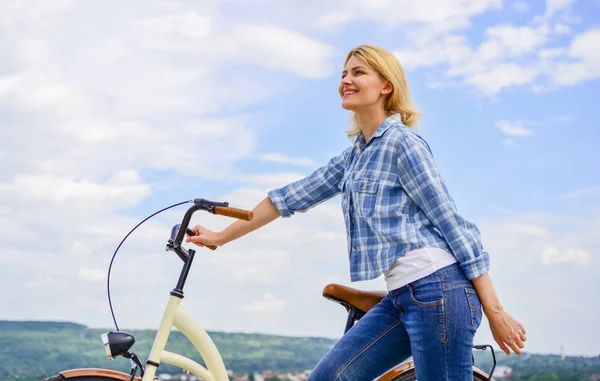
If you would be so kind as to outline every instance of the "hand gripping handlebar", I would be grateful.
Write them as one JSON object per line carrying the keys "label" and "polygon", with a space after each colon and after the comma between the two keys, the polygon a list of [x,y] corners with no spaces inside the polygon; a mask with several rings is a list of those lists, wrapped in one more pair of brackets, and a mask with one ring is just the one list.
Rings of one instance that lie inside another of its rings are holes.
{"label": "hand gripping handlebar", "polygon": [[[171,249],[175,249],[177,253],[185,234],[192,236],[197,235],[198,232],[188,227],[192,214],[198,210],[204,210],[214,214],[221,215],[244,220],[251,221],[253,217],[253,211],[230,207],[227,202],[215,202],[204,199],[194,199],[193,201],[194,205],[186,213],[181,224],[174,227],[172,231],[172,235],[171,239],[172,243]],[[216,250],[217,246],[213,245],[204,245],[211,250]]]}

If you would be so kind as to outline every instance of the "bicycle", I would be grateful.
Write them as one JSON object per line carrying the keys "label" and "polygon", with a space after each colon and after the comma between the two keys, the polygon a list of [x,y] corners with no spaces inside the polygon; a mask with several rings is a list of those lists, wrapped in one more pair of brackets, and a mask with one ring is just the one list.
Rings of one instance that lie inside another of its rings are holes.
{"label": "bicycle", "polygon": [[[251,211],[230,207],[227,202],[215,202],[202,199],[196,199],[173,205],[169,208],[189,202],[195,203],[186,212],[181,223],[172,227],[171,236],[166,245],[166,250],[175,252],[184,263],[175,287],[171,292],[145,367],[137,355],[129,351],[136,341],[133,335],[119,330],[115,320],[116,331],[111,331],[102,335],[102,340],[109,360],[121,356],[130,360],[132,365],[130,374],[107,369],[89,368],[65,370],[43,381],[154,381],[158,379],[155,375],[161,363],[169,364],[184,369],[204,381],[229,381],[225,366],[216,346],[206,332],[183,307],[181,303],[184,294],[183,290],[195,256],[195,250],[181,247],[185,235],[196,235],[195,231],[189,228],[189,223],[193,214],[200,209],[211,213],[250,221],[254,215]],[[344,333],[371,308],[385,296],[385,292],[367,292],[336,284],[328,284],[323,291],[323,296],[344,306],[349,314]],[[164,350],[173,326],[184,334],[193,344],[206,364],[205,367],[186,357]],[[413,362],[407,361],[398,365],[379,377],[376,381],[406,381],[417,380]],[[486,373],[474,367],[474,380],[493,380]],[[478,349],[491,348],[494,359],[494,364],[490,374],[492,374],[495,367],[495,355],[491,346],[474,346]],[[140,223],[122,240],[121,245],[132,231],[159,211]],[[210,250],[215,250],[217,246],[207,246]],[[109,291],[109,303],[112,311]]]}

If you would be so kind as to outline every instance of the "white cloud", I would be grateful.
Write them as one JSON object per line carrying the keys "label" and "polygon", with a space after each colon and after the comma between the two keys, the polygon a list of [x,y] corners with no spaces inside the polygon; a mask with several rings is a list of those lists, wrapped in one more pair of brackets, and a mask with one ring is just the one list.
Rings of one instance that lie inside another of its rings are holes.
{"label": "white cloud", "polygon": [[507,227],[515,232],[515,233],[520,234],[527,236],[537,237],[539,238],[548,237],[550,234],[547,228],[538,225],[518,223],[512,223],[507,225]]}
{"label": "white cloud", "polygon": [[523,127],[523,123],[519,121],[500,120],[496,122],[496,126],[501,130],[501,132],[507,135],[520,137],[533,135],[533,131]]}
{"label": "white cloud", "polygon": [[[433,88],[460,87],[467,86],[488,95],[493,96],[506,89],[519,86],[530,85],[533,91],[543,91],[562,86],[570,86],[600,77],[600,68],[598,51],[595,47],[600,45],[599,32],[594,29],[582,33],[574,37],[569,47],[565,47],[560,41],[557,45],[555,40],[573,32],[569,24],[576,21],[562,13],[558,22],[551,22],[548,15],[534,18],[530,24],[521,26],[509,25],[497,25],[486,28],[483,39],[477,46],[471,46],[465,35],[458,34],[458,30],[448,30],[441,33],[433,31],[426,25],[416,25],[408,34],[410,42],[393,52],[407,70],[443,67],[447,68],[442,74],[444,79],[428,78],[427,85]],[[561,12],[568,7],[570,1],[551,1],[548,6],[551,13]],[[552,88],[545,83],[548,79],[554,84]]]}
{"label": "white cloud", "polygon": [[358,19],[369,20],[388,26],[401,25],[421,25],[429,28],[431,32],[437,33],[462,28],[469,26],[471,17],[484,13],[489,10],[501,8],[502,2],[498,0],[487,1],[473,0],[426,0],[415,2],[409,0],[385,1],[354,0],[352,1],[339,1],[329,2],[330,11],[321,13],[315,20],[315,25],[324,29],[338,29]]}
{"label": "white cloud", "polygon": [[571,61],[559,60],[555,67],[551,69],[550,75],[551,75],[555,84],[566,86],[572,86],[587,80],[600,78],[600,29],[592,29],[581,34],[575,37],[572,41],[567,54]]}
{"label": "white cloud", "polygon": [[247,176],[243,176],[242,179],[250,184],[266,188],[270,188],[281,187],[286,185],[290,183],[301,179],[307,176],[305,174],[295,173],[276,173],[274,174],[266,174]]}
{"label": "white cloud", "polygon": [[413,47],[393,51],[401,62],[408,70],[442,65],[449,66],[444,75],[449,78],[455,78],[464,84],[479,90],[491,96],[506,88],[530,83],[541,74],[539,69],[536,65],[510,61],[512,58],[516,60],[532,54],[547,41],[548,28],[544,26],[534,27],[517,27],[509,25],[499,25],[486,29],[486,38],[475,50],[469,46],[466,37],[455,35],[446,35],[429,39],[424,37],[416,38]]}
{"label": "white cloud", "polygon": [[529,83],[538,76],[538,70],[533,67],[523,67],[513,63],[504,63],[493,66],[484,71],[472,74],[465,78],[465,82],[482,91],[487,94],[492,95],[497,93],[501,90],[507,88],[517,85],[521,85]]}
{"label": "white cloud", "polygon": [[[317,79],[327,74],[333,48],[283,26],[231,29],[216,7],[209,3],[113,2],[78,4],[58,1],[50,5],[43,1],[28,5],[0,2],[0,103],[2,110],[0,136],[0,193],[4,202],[0,208],[0,234],[3,244],[0,259],[3,279],[11,279],[34,290],[26,296],[37,309],[22,308],[18,317],[29,319],[67,319],[106,326],[106,316],[72,308],[70,300],[80,300],[92,306],[105,298],[105,270],[117,243],[140,219],[168,202],[158,197],[148,201],[148,196],[160,188],[176,200],[214,193],[214,180],[224,177],[240,159],[253,154],[256,137],[255,116],[246,114],[245,107],[277,95],[286,84],[265,81],[272,69]],[[141,226],[122,247],[113,269],[113,297],[119,308],[126,311],[138,284],[156,291],[167,290],[178,273],[178,259],[163,252],[170,227],[182,217],[164,214]],[[275,279],[255,258],[237,261],[247,269],[237,268],[224,258],[218,274],[233,275],[232,286],[248,283],[248,277]],[[286,255],[276,256],[283,251],[271,242],[271,270],[281,273],[288,268]],[[265,46],[259,46],[258,37],[268,32],[276,32]],[[252,75],[230,69],[235,66],[252,70]],[[147,259],[155,268],[141,266],[139,258]],[[294,45],[284,46],[280,38],[291,39]],[[61,290],[74,290],[68,301]],[[152,326],[151,318],[134,324]]]}
{"label": "white cloud", "polygon": [[134,205],[150,194],[150,189],[143,181],[135,171],[121,171],[112,176],[103,184],[95,183],[84,179],[80,180],[50,175],[30,175],[16,176],[10,184],[0,184],[0,195],[5,198],[46,201],[60,203],[78,201],[109,203],[113,205],[126,206]]}
{"label": "white cloud", "polygon": [[316,40],[307,37],[297,32],[274,26],[259,26],[238,26],[235,37],[238,41],[236,47],[238,52],[243,52],[245,59],[257,65],[286,70],[310,78],[324,78],[331,74],[334,67],[329,63],[333,55],[333,49],[329,46]]}
{"label": "white cloud", "polygon": [[[487,29],[485,33],[489,39],[478,47],[478,53],[483,54],[486,60],[495,59],[504,59],[510,57],[518,57],[524,54],[531,53],[537,48],[545,44],[549,31],[546,26],[542,26],[535,28],[527,26],[517,27],[510,25],[499,25]],[[491,50],[486,56],[486,50]]]}
{"label": "white cloud", "polygon": [[45,276],[45,277],[30,281],[29,281],[25,283],[25,287],[29,289],[41,289],[50,290],[54,289],[58,286],[60,282],[58,280],[51,276]]}
{"label": "white cloud", "polygon": [[241,253],[229,252],[227,261],[230,263],[231,274],[233,282],[245,286],[249,286],[259,284],[263,285],[284,283],[286,279],[285,275],[291,271],[291,264],[290,255],[287,251],[269,250],[264,248],[260,251],[250,250],[246,250]]}
{"label": "white cloud", "polygon": [[547,0],[546,5],[546,14],[549,16],[556,14],[557,12],[566,8],[574,2],[574,0]]}
{"label": "white cloud", "polygon": [[468,46],[465,36],[447,35],[434,40],[423,41],[417,49],[403,49],[395,50],[394,53],[405,69],[409,70],[424,67],[428,67],[448,63],[451,65],[458,65],[466,61],[471,57],[472,51]]}
{"label": "white cloud", "polygon": [[260,313],[265,312],[275,312],[285,310],[286,306],[285,302],[281,300],[276,298],[271,294],[268,293],[263,296],[263,299],[254,301],[248,304],[244,304],[240,306],[240,310],[246,312],[256,312]]}
{"label": "white cloud", "polygon": [[80,268],[77,274],[77,279],[88,282],[106,282],[107,274],[105,270],[101,269],[93,269],[84,267]]}
{"label": "white cloud", "polygon": [[562,24],[558,23],[560,24],[556,24],[554,28],[554,33],[561,34],[570,34],[572,31],[571,27],[570,27],[567,25]]}
{"label": "white cloud", "polygon": [[[211,35],[212,25],[215,20],[210,16],[202,15],[195,11],[192,11],[184,14],[160,15],[140,20],[135,22],[136,27],[139,27],[147,33],[155,33],[156,36],[167,36],[173,34],[183,37],[195,39],[205,39]],[[176,38],[169,41],[164,41],[166,46]],[[160,46],[161,38],[158,42]]]}
{"label": "white cloud", "polygon": [[519,1],[511,3],[511,7],[519,12],[526,12],[529,8],[529,7],[528,3],[522,1]]}
{"label": "white cloud", "polygon": [[543,49],[538,52],[539,56],[542,60],[546,60],[556,58],[563,56],[566,52],[566,49],[562,48],[549,48],[547,49]]}
{"label": "white cloud", "polygon": [[[67,2],[56,8],[41,6],[32,8],[3,5],[12,16],[0,20],[0,30],[9,29],[18,18],[20,26],[11,32],[13,38],[0,41],[7,58],[0,69],[0,102],[10,111],[27,113],[17,128],[11,125],[0,134],[7,146],[33,135],[38,138],[22,148],[27,159],[23,164],[71,176],[82,171],[101,177],[129,167],[168,170],[214,178],[222,175],[239,158],[249,154],[254,144],[254,134],[243,117],[204,117],[225,107],[235,109],[275,94],[255,74],[251,77],[219,69],[223,63],[248,64],[285,71],[313,78],[321,78],[330,72],[331,47],[297,32],[276,26],[240,26],[236,29],[227,28],[217,8],[209,3],[200,6],[178,3],[167,7],[158,2],[143,3],[146,12],[140,18],[133,3],[117,15],[93,4],[75,8],[67,12],[73,5]],[[103,20],[110,20],[111,27],[100,34],[90,33],[95,27],[104,28]],[[179,116],[193,113],[194,121]],[[38,23],[38,15],[47,21]],[[8,159],[16,159],[9,152]]]}
{"label": "white cloud", "polygon": [[279,153],[267,153],[256,156],[262,161],[271,162],[300,165],[311,166],[315,166],[316,164],[312,159],[306,158],[300,158],[292,157]]}
{"label": "white cloud", "polygon": [[541,260],[542,264],[547,266],[552,265],[556,265],[572,263],[577,265],[584,266],[589,265],[590,259],[590,254],[586,250],[576,249],[568,249],[562,251],[555,247],[550,246],[544,249],[541,254]]}

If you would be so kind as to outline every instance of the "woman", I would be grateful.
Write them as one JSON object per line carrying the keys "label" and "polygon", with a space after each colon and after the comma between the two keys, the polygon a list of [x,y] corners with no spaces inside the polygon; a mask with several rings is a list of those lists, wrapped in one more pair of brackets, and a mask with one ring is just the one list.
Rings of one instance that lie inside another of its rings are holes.
{"label": "woman", "polygon": [[282,216],[289,217],[295,212],[303,212],[341,192],[347,234],[352,281],[373,279],[384,274],[389,294],[350,329],[310,373],[309,380],[372,380],[412,355],[419,381],[472,380],[472,348],[474,334],[480,323],[482,305],[496,342],[509,355],[511,350],[520,355],[526,339],[524,326],[503,310],[488,274],[489,256],[482,248],[479,231],[476,226],[460,216],[437,169],[427,143],[411,129],[415,127],[418,115],[414,109],[403,69],[393,55],[380,47],[362,45],[348,53],[339,87],[343,108],[352,111],[353,125],[348,132],[354,144],[308,177],[273,191],[253,210],[254,218],[251,222],[237,221],[218,234],[201,226],[194,227],[200,234],[186,239],[198,245],[224,245]]}

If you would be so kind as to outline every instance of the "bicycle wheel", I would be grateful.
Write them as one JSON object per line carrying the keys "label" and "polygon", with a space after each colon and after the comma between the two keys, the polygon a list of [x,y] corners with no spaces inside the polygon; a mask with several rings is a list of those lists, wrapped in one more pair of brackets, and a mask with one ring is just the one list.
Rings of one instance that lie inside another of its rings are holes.
{"label": "bicycle wheel", "polygon": [[[410,370],[403,374],[397,377],[392,379],[392,381],[415,381],[417,380],[416,376],[416,372],[415,369],[410,369]],[[476,372],[474,372],[473,377],[474,381],[485,381],[488,379],[487,378]]]}

